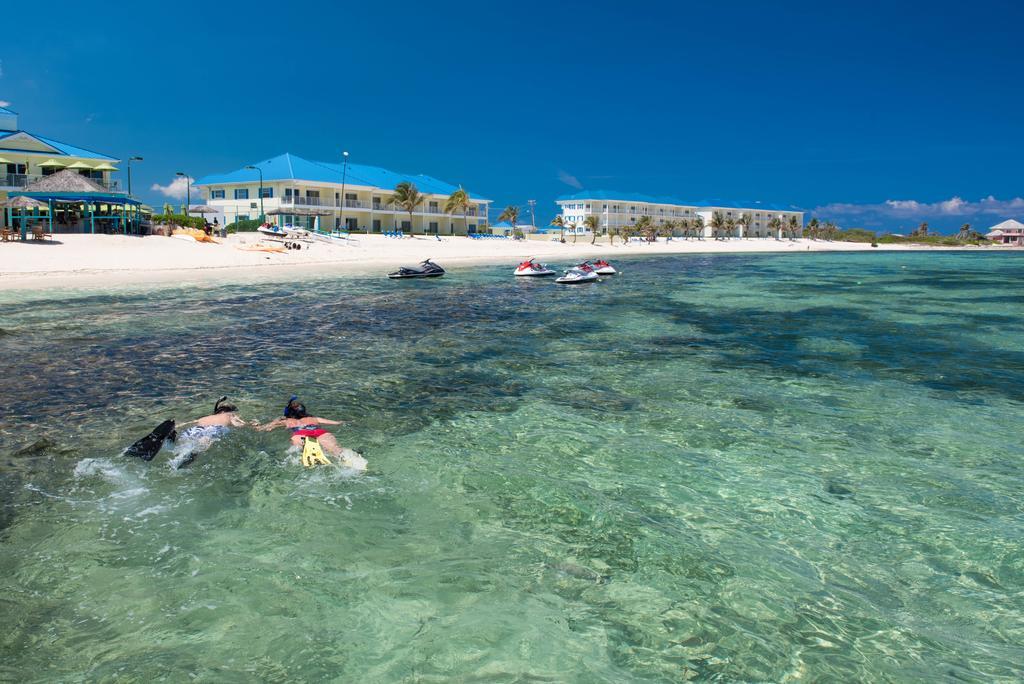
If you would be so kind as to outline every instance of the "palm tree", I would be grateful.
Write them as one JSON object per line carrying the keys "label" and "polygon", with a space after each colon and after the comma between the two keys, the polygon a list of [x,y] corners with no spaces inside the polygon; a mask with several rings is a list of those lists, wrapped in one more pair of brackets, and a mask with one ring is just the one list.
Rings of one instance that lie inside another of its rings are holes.
{"label": "palm tree", "polygon": [[724,223],[724,236],[727,240],[730,237],[732,237],[736,228],[736,221],[731,217],[727,217]]}
{"label": "palm tree", "polygon": [[715,240],[721,240],[721,232],[724,226],[724,218],[721,212],[713,212],[711,223],[712,233]]}
{"label": "palm tree", "polygon": [[401,210],[408,212],[410,219],[410,236],[412,235],[413,229],[413,212],[426,200],[425,195],[421,194],[415,184],[407,181],[403,181],[396,186],[389,202]]}
{"label": "palm tree", "polygon": [[705,221],[702,215],[698,214],[693,220],[693,227],[698,241],[702,241],[703,239],[705,227]]}
{"label": "palm tree", "polygon": [[752,215],[748,213],[743,213],[736,222],[740,229],[740,237],[749,237],[749,231],[753,221]]}
{"label": "palm tree", "polygon": [[584,226],[592,232],[592,238],[591,245],[596,244],[597,231],[599,226],[599,220],[598,216],[594,214],[590,214],[585,217],[583,222]]}
{"label": "palm tree", "polygon": [[971,238],[971,226],[968,222],[962,225],[956,237],[957,240],[966,241]]}
{"label": "palm tree", "polygon": [[783,224],[781,220],[778,216],[774,216],[768,223],[768,225],[772,232],[773,236],[776,240],[780,239]]}
{"label": "palm tree", "polygon": [[675,220],[668,219],[663,222],[662,229],[666,237],[673,237],[678,224]]}
{"label": "palm tree", "polygon": [[551,220],[551,225],[556,226],[560,228],[560,241],[564,243],[564,228],[565,224],[564,222],[563,215],[559,214]]}
{"label": "palm tree", "polygon": [[682,231],[684,239],[689,239],[691,227],[691,223],[689,219],[684,218],[679,221],[677,225]]}
{"label": "palm tree", "polygon": [[813,240],[819,237],[819,232],[820,224],[817,218],[815,217],[808,222],[804,232],[805,236]]}
{"label": "palm tree", "polygon": [[[468,211],[471,205],[469,195],[461,186],[449,196],[445,206],[445,212],[450,215],[457,212],[463,213],[464,222],[468,235]],[[452,227],[452,234],[455,232]]]}
{"label": "palm tree", "polygon": [[800,231],[800,223],[795,215],[790,215],[788,223],[788,230],[791,241],[796,239]]}
{"label": "palm tree", "polygon": [[633,229],[639,234],[651,231],[652,221],[649,215],[643,215],[637,220],[633,226]]}
{"label": "palm tree", "polygon": [[[564,224],[564,229],[568,229],[572,232],[574,239],[574,244],[576,239],[575,234],[577,228],[577,224],[572,221],[565,221]],[[564,242],[564,237],[563,240]]]}
{"label": "palm tree", "polygon": [[499,222],[507,221],[511,224],[513,229],[510,233],[514,231],[519,219],[520,211],[519,207],[512,205],[508,205],[501,213],[498,218]]}

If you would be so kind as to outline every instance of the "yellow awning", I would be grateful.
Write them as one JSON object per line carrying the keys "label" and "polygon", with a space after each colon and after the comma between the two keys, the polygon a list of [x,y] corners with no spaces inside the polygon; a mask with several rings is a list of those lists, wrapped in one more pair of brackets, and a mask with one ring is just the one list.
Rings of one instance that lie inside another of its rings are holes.
{"label": "yellow awning", "polygon": [[39,164],[38,166],[43,168],[54,167],[63,167],[67,165],[63,163],[52,158],[48,160]]}
{"label": "yellow awning", "polygon": [[108,163],[101,163],[100,165],[93,167],[93,170],[102,171],[118,171],[118,168]]}
{"label": "yellow awning", "polygon": [[77,161],[67,166],[68,169],[79,169],[92,170],[93,167],[81,161]]}

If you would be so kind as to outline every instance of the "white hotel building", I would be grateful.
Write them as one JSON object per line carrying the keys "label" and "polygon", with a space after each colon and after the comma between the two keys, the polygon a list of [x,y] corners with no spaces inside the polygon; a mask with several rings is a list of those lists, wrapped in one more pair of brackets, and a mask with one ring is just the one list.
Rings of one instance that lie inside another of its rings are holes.
{"label": "white hotel building", "polygon": [[[461,212],[452,215],[444,214],[445,203],[457,187],[426,175],[406,175],[367,165],[314,162],[287,153],[228,173],[211,175],[196,180],[194,184],[212,207],[223,213],[226,223],[257,218],[264,212],[270,222],[313,230],[329,231],[345,227],[349,230],[376,233],[400,230],[406,233],[457,235],[480,232],[487,222],[489,200],[470,194],[471,206],[465,217]],[[395,186],[402,182],[413,182],[426,199],[411,215],[390,203]]]}
{"label": "white hotel building", "polygon": [[755,202],[729,202],[721,200],[711,200],[689,203],[666,197],[655,197],[638,194],[607,191],[582,191],[577,193],[560,197],[555,201],[561,208],[563,221],[581,226],[586,216],[597,215],[599,222],[598,234],[606,234],[611,230],[618,230],[625,226],[634,225],[641,216],[649,216],[655,225],[663,225],[668,221],[674,221],[677,225],[685,220],[691,223],[699,216],[704,220],[704,236],[712,237],[711,221],[715,213],[721,213],[723,218],[736,220],[745,215],[749,215],[750,225],[745,231],[740,225],[736,227],[733,236],[738,237],[773,237],[769,222],[774,218],[778,218],[787,226],[792,216],[796,218],[799,226],[798,234],[803,232],[803,212],[791,207]]}

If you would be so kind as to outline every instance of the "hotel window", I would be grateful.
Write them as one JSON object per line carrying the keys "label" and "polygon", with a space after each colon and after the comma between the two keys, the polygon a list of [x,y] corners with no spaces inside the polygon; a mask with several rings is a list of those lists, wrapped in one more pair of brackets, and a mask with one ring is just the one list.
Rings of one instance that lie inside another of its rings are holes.
{"label": "hotel window", "polygon": [[410,221],[402,221],[401,224],[401,229],[404,231],[411,231],[412,227],[412,225]]}
{"label": "hotel window", "polygon": [[372,203],[373,209],[378,209],[378,211],[381,207],[381,198],[379,197],[373,197],[372,199]]}
{"label": "hotel window", "polygon": [[374,233],[381,233],[381,220],[375,219],[372,223],[372,228]]}
{"label": "hotel window", "polygon": [[273,187],[263,187],[260,192],[260,196],[263,198],[273,198]]}
{"label": "hotel window", "polygon": [[429,226],[429,230],[433,233],[438,233],[439,227],[439,226],[438,222],[430,222]]}
{"label": "hotel window", "polygon": [[335,217],[335,228],[336,230],[340,229],[341,221],[340,217]]}
{"label": "hotel window", "polygon": [[234,189],[234,199],[239,200],[245,200],[249,199],[248,189]]}
{"label": "hotel window", "polygon": [[225,199],[225,192],[222,188],[221,190],[211,190],[210,197],[212,199]]}
{"label": "hotel window", "polygon": [[318,198],[320,197],[320,193],[319,191],[311,190],[307,190],[306,193],[306,197],[309,198]]}
{"label": "hotel window", "polygon": [[350,231],[358,230],[357,219],[353,217],[348,217],[345,219],[346,229]]}

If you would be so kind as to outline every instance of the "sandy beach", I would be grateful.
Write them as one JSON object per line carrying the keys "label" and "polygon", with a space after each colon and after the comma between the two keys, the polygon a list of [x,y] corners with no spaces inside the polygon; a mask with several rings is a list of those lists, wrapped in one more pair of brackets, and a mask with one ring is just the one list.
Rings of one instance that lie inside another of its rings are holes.
{"label": "sandy beach", "polygon": [[719,241],[674,239],[670,242],[610,244],[600,239],[597,244],[533,240],[471,239],[463,237],[394,239],[376,235],[356,235],[346,242],[316,240],[300,249],[278,253],[249,250],[257,246],[275,244],[261,240],[254,232],[229,236],[218,244],[205,244],[158,236],[137,237],[102,235],[61,234],[43,242],[17,242],[0,244],[0,280],[5,288],[99,287],[122,284],[149,284],[214,281],[269,280],[309,275],[382,273],[429,258],[449,269],[464,266],[507,263],[510,269],[525,258],[534,257],[555,267],[565,267],[584,259],[663,254],[702,253],[706,254],[819,252],[824,251],[895,251],[952,249],[920,245],[882,245],[875,249],[863,243],[831,242],[803,239],[794,240],[752,239]]}

